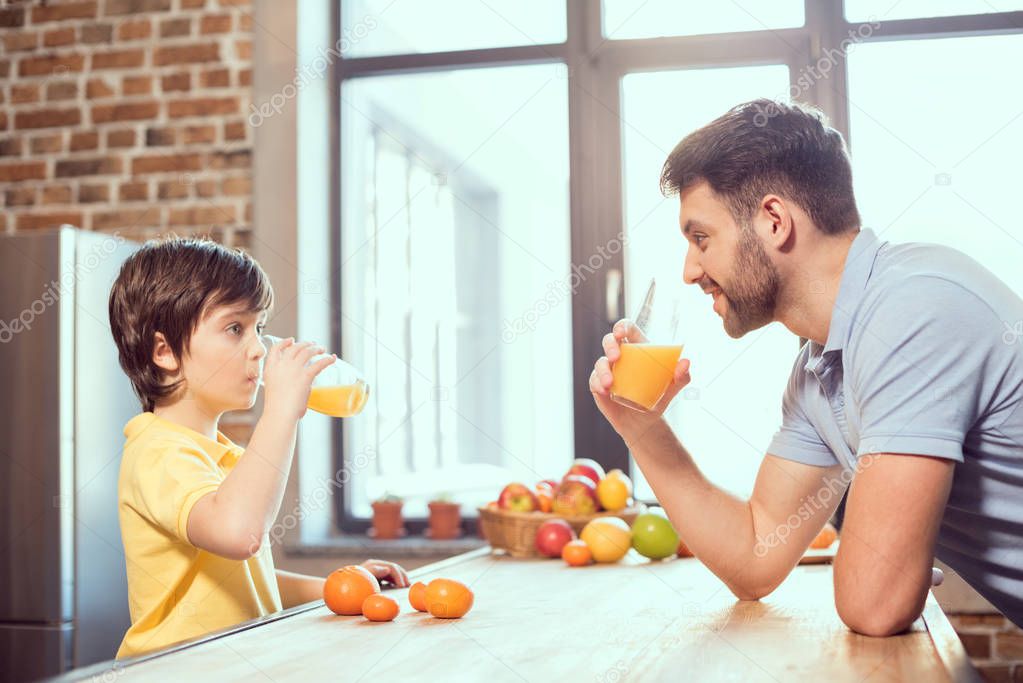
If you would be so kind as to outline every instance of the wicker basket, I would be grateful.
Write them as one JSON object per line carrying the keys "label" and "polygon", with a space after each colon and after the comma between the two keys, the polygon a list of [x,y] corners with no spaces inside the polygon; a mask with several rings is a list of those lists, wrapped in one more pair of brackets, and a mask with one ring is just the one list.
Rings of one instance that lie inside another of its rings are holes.
{"label": "wicker basket", "polygon": [[602,512],[591,515],[577,516],[566,516],[549,513],[508,511],[484,506],[478,508],[480,526],[484,536],[493,549],[502,550],[517,558],[532,558],[541,557],[535,546],[535,538],[538,528],[546,521],[554,519],[563,519],[569,523],[578,535],[588,522],[598,517],[611,516],[619,517],[631,525],[639,514],[645,510],[646,506],[640,503],[616,512]]}

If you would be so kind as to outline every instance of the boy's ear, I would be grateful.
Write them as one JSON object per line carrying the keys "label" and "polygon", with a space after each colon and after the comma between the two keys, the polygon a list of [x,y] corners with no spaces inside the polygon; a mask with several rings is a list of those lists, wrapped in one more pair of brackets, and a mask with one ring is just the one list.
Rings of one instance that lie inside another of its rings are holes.
{"label": "boy's ear", "polygon": [[155,365],[168,373],[172,375],[178,372],[179,367],[179,363],[165,337],[161,332],[156,332],[152,360]]}

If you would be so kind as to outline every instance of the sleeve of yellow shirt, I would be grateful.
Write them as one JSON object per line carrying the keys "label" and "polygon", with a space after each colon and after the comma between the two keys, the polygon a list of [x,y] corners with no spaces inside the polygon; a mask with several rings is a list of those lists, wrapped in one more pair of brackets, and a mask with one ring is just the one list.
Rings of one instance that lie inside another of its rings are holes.
{"label": "sleeve of yellow shirt", "polygon": [[138,463],[132,480],[138,512],[149,521],[184,542],[188,544],[187,525],[189,513],[196,502],[207,493],[217,490],[226,475],[208,453],[187,444],[168,443],[158,448],[150,449],[143,460]]}

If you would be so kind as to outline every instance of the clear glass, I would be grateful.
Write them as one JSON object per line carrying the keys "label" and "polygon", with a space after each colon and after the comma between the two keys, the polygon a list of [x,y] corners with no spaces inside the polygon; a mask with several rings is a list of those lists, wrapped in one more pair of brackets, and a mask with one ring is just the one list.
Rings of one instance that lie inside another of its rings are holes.
{"label": "clear glass", "polygon": [[[785,65],[655,72],[626,75],[622,82],[623,150],[626,236],[625,265],[626,301],[634,305],[641,301],[652,276],[660,283],[681,282],[687,245],[678,225],[679,199],[663,197],[659,190],[660,171],[667,156],[681,138],[741,102],[763,96],[787,99],[789,72]],[[696,286],[681,286],[680,333],[686,342],[685,357],[691,359],[693,381],[669,406],[666,416],[705,473],[714,482],[740,495],[749,493],[769,441],[780,424],[782,395],[792,363],[798,352],[798,338],[776,323],[734,340],[726,336],[721,319],[712,309],[711,299]],[[638,468],[632,467],[638,499],[653,496]],[[686,107],[664,107],[666,94],[686,93]]]}
{"label": "clear glass", "polygon": [[447,492],[471,516],[511,481],[532,482],[564,472],[573,458],[567,86],[562,66],[546,65],[479,69],[358,79],[344,84],[342,175],[341,333],[346,356],[359,359],[374,384],[374,401],[345,430],[345,457],[352,474],[345,496],[351,515],[369,516],[369,502],[386,492],[405,498],[407,516],[425,515],[429,498]]}
{"label": "clear glass", "polygon": [[[336,359],[332,364],[319,372],[313,381],[308,404],[308,408],[328,416],[341,418],[354,416],[363,410],[369,397],[370,387],[360,371],[352,365],[340,359]],[[281,338],[264,334],[261,339],[268,350],[283,341]],[[312,357],[309,363],[314,363],[327,356],[323,354]],[[263,385],[261,363],[259,384]]]}
{"label": "clear glass", "polygon": [[339,48],[344,57],[355,57],[463,50],[565,42],[566,37],[565,2],[546,0],[519,0],[503,3],[474,0],[435,0],[428,2],[413,0],[342,0],[342,31]]}
{"label": "clear glass", "polygon": [[845,0],[845,15],[849,22],[874,21],[887,21],[903,19],[966,15],[1016,11],[1023,9],[1023,3],[1018,0]]}
{"label": "clear glass", "polygon": [[896,243],[921,241],[944,244],[964,252],[981,263],[1018,292],[1023,292],[1023,239],[1018,220],[1019,150],[1023,149],[1023,89],[1008,86],[1012,76],[1005,74],[1005,87],[993,87],[990,79],[977,77],[990,71],[992,65],[1023,64],[1023,35],[935,39],[859,45],[849,59],[850,135],[856,195],[864,225],[873,229],[881,239]]}
{"label": "clear glass", "polygon": [[692,0],[647,0],[643,3],[632,0],[603,0],[603,34],[610,39],[633,39],[749,31],[757,31],[799,27],[805,23],[803,0],[731,0],[727,2],[709,3]]}

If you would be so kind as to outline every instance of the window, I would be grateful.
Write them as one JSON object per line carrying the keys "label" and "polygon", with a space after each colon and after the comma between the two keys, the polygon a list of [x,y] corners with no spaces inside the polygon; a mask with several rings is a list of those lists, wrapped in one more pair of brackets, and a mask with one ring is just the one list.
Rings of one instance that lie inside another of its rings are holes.
{"label": "window", "polygon": [[604,0],[603,35],[613,39],[646,38],[734,32],[770,30],[801,26],[804,22],[804,9],[802,0],[735,0],[719,3],[704,3],[674,0],[649,0],[640,3],[630,0]]}
{"label": "window", "polygon": [[982,14],[1023,10],[1023,4],[1017,0],[845,0],[845,12],[849,21],[857,22],[864,21],[885,21],[925,17],[934,17]]}

